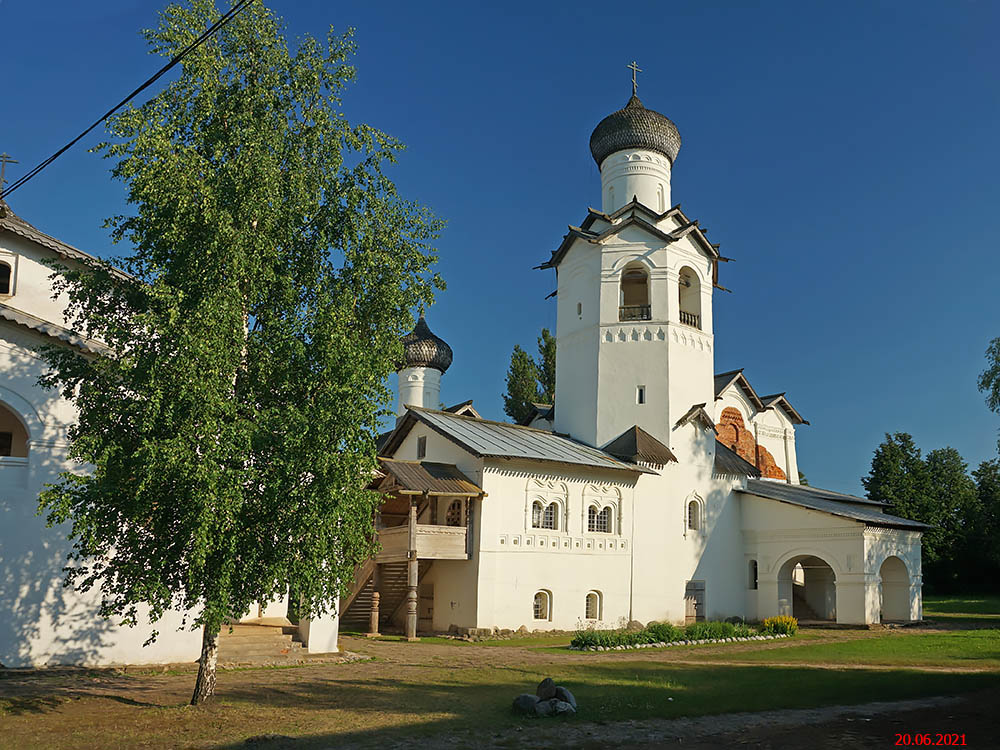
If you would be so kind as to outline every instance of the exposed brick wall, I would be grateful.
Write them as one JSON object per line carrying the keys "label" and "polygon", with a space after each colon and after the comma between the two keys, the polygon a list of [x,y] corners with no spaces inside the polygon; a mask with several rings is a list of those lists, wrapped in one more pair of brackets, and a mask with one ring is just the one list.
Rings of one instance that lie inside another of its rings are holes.
{"label": "exposed brick wall", "polygon": [[746,427],[741,413],[734,407],[726,407],[720,415],[720,421],[716,426],[718,440],[738,454],[745,460],[757,467],[764,478],[786,479],[786,474],[777,464],[772,454],[765,448],[756,444],[752,433]]}

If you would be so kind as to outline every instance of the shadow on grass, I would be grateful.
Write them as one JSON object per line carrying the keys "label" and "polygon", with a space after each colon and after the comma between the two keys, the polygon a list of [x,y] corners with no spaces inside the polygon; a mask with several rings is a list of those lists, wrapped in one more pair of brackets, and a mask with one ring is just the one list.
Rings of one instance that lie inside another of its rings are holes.
{"label": "shadow on grass", "polygon": [[[240,718],[244,738],[222,748],[246,748],[245,738],[255,737],[252,747],[262,750],[376,746],[398,740],[414,741],[431,734],[453,737],[457,747],[463,744],[462,736],[479,737],[533,723],[510,712],[511,701],[518,693],[532,691],[539,679],[548,675],[574,692],[581,706],[576,722],[605,722],[860,703],[962,693],[996,685],[997,674],[918,673],[911,671],[828,670],[761,666],[690,666],[643,662],[609,664],[545,666],[543,671],[491,669],[467,670],[419,681],[400,679],[310,680],[278,687],[236,688],[225,692],[228,709],[246,709],[246,719]],[[289,731],[282,726],[295,726],[300,736],[268,739],[261,734]],[[295,724],[282,723],[282,714],[298,713]],[[305,714],[323,712],[321,718]]]}

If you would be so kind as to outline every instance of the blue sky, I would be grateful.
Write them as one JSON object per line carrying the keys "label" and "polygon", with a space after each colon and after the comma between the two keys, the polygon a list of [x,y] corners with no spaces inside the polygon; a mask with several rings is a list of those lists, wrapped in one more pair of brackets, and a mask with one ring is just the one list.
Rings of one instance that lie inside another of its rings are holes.
{"label": "blue sky", "polygon": [[[760,394],[783,391],[812,425],[798,430],[799,465],[813,484],[856,493],[884,431],[909,431],[924,450],[954,445],[972,465],[995,455],[999,417],[988,412],[975,384],[989,339],[1000,335],[998,304],[1000,69],[995,43],[1000,4],[985,2],[666,3],[633,1],[608,12],[608,3],[332,3],[325,0],[273,0],[271,5],[287,22],[290,37],[356,26],[358,81],[344,99],[347,116],[380,127],[409,145],[393,175],[403,194],[432,207],[449,224],[440,242],[440,270],[449,285],[427,317],[432,328],[455,348],[455,362],[443,381],[442,399],[451,404],[471,397],[485,416],[501,419],[504,377],[514,343],[532,347],[541,326],[555,327],[554,273],[532,270],[599,199],[599,173],[588,152],[589,133],[601,118],[624,104],[630,92],[629,60],[639,61],[642,101],[676,121],[684,141],[672,179],[672,195],[734,262],[723,266],[721,281],[733,294],[715,294],[716,370],[742,367]],[[0,149],[21,160],[7,172],[13,179],[52,152],[162,64],[148,54],[137,30],[152,24],[159,2],[112,0],[94,3],[0,0],[4,78],[0,107]],[[15,211],[53,235],[98,255],[112,253],[102,219],[123,210],[123,189],[108,178],[107,163],[85,150],[101,139],[97,132],[9,199]]]}

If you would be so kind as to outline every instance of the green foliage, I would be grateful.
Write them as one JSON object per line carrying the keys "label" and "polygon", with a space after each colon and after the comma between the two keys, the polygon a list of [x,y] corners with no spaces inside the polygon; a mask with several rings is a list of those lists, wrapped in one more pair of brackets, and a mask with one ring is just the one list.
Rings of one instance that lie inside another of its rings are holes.
{"label": "green foliage", "polygon": [[556,340],[547,328],[543,328],[537,341],[538,347],[538,359],[534,359],[518,345],[514,347],[506,381],[506,391],[504,395],[504,412],[515,422],[524,421],[534,413],[533,403],[554,404],[555,389]]}
{"label": "green foliage", "polygon": [[[986,394],[986,402],[990,410],[1000,414],[1000,336],[990,342],[986,352],[987,368],[979,375],[978,384],[980,391]],[[998,440],[998,450],[1000,450],[1000,440]]]}
{"label": "green foliage", "polygon": [[871,499],[889,503],[888,512],[931,525],[923,537],[924,578],[932,587],[950,589],[963,584],[968,566],[978,557],[977,549],[985,540],[977,541],[982,523],[982,501],[975,481],[969,474],[965,462],[956,450],[949,447],[932,451],[924,458],[908,433],[898,433],[887,436],[875,452],[869,476],[862,479]]}
{"label": "green foliage", "polygon": [[[211,631],[295,584],[301,616],[328,611],[352,579],[354,565],[373,553],[373,511],[379,498],[363,488],[375,465],[375,436],[392,403],[386,382],[400,354],[399,336],[414,325],[410,311],[443,285],[430,268],[437,257],[429,244],[442,225],[424,209],[399,197],[383,170],[403,148],[398,141],[366,125],[350,125],[340,110],[340,95],[353,76],[351,35],[302,39],[290,55],[279,21],[260,3],[253,3],[184,61],[180,76],[144,105],[126,109],[108,122],[111,140],[100,147],[127,189],[132,213],[108,220],[114,239],[130,246],[116,273],[108,264],[62,273],[56,289],[67,292],[75,330],[108,344],[107,355],[94,359],[53,347],[44,353],[51,369],[42,384],[59,389],[79,410],[69,450],[81,469],[47,488],[39,501],[51,524],[69,522],[73,549],[67,583],[102,591],[101,614],[136,624],[143,604],[154,622],[169,608],[194,611],[190,624]],[[212,0],[166,7],[146,39],[154,52],[170,58],[220,16]]]}
{"label": "green foliage", "polygon": [[516,422],[521,422],[530,416],[534,410],[532,403],[537,400],[537,369],[533,359],[519,345],[515,345],[512,355],[506,381],[507,389],[504,395],[504,412]]}
{"label": "green foliage", "polygon": [[578,647],[602,646],[606,647],[625,646],[652,643],[668,643],[686,640],[701,640],[749,637],[763,632],[746,625],[723,622],[696,622],[680,627],[665,623],[650,623],[646,628],[636,631],[629,631],[624,629],[612,630],[578,629],[570,645]]}
{"label": "green foliage", "polygon": [[538,347],[538,357],[536,364],[539,385],[538,398],[541,403],[554,404],[556,381],[556,339],[547,328],[542,328],[540,336],[537,341]]}
{"label": "green foliage", "polygon": [[762,626],[762,632],[771,635],[794,635],[798,629],[798,623],[796,618],[789,616],[777,616],[764,619]]}
{"label": "green foliage", "polygon": [[977,559],[973,562],[975,569],[980,570],[984,579],[994,581],[1000,578],[1000,460],[994,459],[982,462],[973,473],[977,486],[978,516],[973,525],[971,536],[971,548],[977,552]]}

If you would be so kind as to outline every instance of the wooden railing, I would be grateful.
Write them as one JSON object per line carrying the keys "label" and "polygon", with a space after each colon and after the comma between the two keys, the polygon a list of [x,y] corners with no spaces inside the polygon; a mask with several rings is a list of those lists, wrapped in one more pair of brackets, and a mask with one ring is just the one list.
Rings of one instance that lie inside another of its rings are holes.
{"label": "wooden railing", "polygon": [[[423,524],[417,524],[415,538],[417,559],[468,559],[467,542],[467,529],[463,527]],[[409,538],[409,527],[405,525],[380,530],[379,535],[381,549],[376,558],[378,563],[408,560]]]}
{"label": "wooden railing", "polygon": [[619,307],[619,321],[634,321],[651,320],[651,305],[624,305]]}
{"label": "wooden railing", "polygon": [[700,315],[682,311],[680,313],[680,322],[685,325],[700,329],[701,328],[700,319]]}

